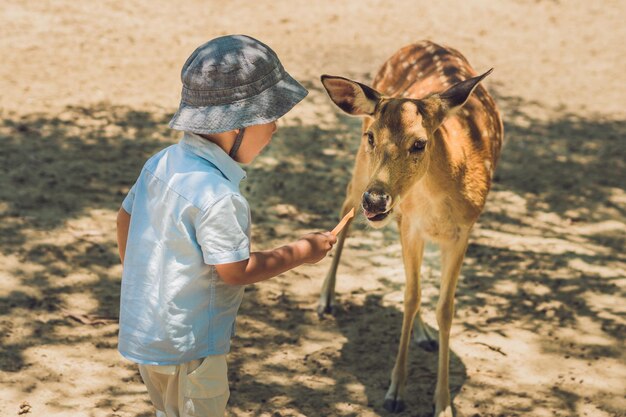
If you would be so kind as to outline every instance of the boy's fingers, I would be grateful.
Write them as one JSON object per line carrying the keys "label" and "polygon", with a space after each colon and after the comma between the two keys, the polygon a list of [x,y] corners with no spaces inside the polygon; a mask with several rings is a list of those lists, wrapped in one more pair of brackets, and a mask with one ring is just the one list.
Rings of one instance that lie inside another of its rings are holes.
{"label": "boy's fingers", "polygon": [[335,244],[337,241],[337,236],[335,235],[331,232],[326,232],[322,233],[327,237],[331,245]]}

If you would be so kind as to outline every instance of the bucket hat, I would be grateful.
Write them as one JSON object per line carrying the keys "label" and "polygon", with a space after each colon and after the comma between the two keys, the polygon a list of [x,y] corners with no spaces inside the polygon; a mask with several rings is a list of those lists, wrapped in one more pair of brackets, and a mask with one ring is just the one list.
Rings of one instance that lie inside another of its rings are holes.
{"label": "bucket hat", "polygon": [[211,40],[197,48],[186,61],[181,72],[181,77],[183,86],[179,108],[168,125],[173,129],[202,134],[217,133],[274,121],[284,115],[307,95],[308,91],[285,71],[275,52],[265,44],[251,37],[243,35],[228,35]]}

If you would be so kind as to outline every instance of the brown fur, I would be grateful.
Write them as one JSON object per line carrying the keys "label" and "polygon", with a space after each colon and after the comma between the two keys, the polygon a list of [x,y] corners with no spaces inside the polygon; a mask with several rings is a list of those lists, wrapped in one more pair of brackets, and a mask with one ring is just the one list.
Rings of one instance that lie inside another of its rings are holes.
{"label": "brown fur", "polygon": [[[333,101],[347,113],[364,117],[361,144],[357,154],[352,178],[342,210],[342,214],[362,204],[364,192],[383,194],[388,202],[384,220],[369,222],[375,227],[384,227],[395,213],[399,226],[406,274],[404,315],[400,345],[388,392],[385,398],[385,408],[395,412],[403,409],[406,378],[406,361],[411,330],[415,322],[415,335],[419,343],[432,344],[434,337],[418,315],[421,292],[419,274],[425,240],[439,243],[442,251],[442,278],[437,314],[439,329],[439,369],[435,400],[436,417],[452,416],[448,383],[448,351],[450,327],[454,309],[454,292],[471,229],[483,209],[500,152],[503,136],[501,118],[493,100],[484,87],[476,83],[489,73],[478,77],[467,61],[458,51],[425,40],[401,49],[384,64],[374,79],[373,88],[341,77],[322,76],[322,81]],[[332,309],[337,268],[346,234],[340,237],[333,264],[325,281],[320,300],[320,315]],[[418,142],[426,147],[422,150],[415,151]]]}

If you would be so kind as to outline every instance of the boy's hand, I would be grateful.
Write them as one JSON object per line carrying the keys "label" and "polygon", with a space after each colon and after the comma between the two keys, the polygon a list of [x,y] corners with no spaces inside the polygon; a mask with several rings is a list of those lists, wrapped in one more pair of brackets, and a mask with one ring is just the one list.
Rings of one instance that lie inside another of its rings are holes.
{"label": "boy's hand", "polygon": [[336,236],[329,232],[319,232],[315,233],[312,233],[305,235],[299,239],[296,243],[299,253],[305,263],[316,263],[323,259],[329,251],[330,251],[337,240]]}

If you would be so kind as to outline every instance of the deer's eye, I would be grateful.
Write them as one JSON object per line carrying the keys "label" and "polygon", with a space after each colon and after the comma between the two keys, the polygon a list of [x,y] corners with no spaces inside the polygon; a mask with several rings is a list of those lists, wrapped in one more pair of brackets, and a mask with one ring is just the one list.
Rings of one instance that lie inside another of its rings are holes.
{"label": "deer's eye", "polygon": [[372,132],[371,131],[367,131],[366,134],[368,140],[368,144],[372,147],[374,147],[374,136]]}
{"label": "deer's eye", "polygon": [[426,140],[422,139],[417,139],[411,146],[409,150],[409,152],[413,153],[417,153],[422,151],[425,149],[426,145]]}

